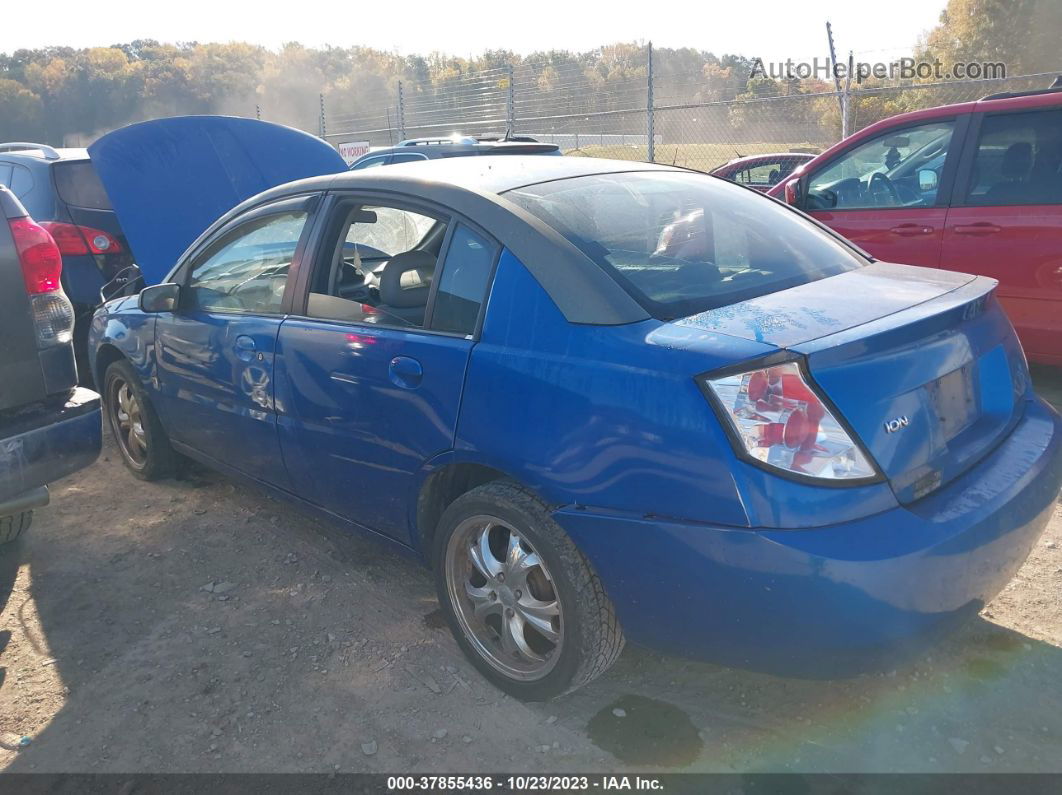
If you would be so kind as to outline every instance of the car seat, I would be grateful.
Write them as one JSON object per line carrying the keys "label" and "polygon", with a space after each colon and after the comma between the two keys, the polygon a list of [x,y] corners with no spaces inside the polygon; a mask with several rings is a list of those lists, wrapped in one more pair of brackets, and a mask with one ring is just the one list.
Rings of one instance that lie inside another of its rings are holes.
{"label": "car seat", "polygon": [[1029,191],[1025,181],[1032,167],[1033,159],[1033,151],[1032,144],[1026,141],[1012,143],[1005,151],[1000,168],[1001,181],[994,184],[985,194],[985,204],[1007,204],[1026,199]]}
{"label": "car seat", "polygon": [[401,253],[391,258],[382,271],[379,284],[380,304],[375,308],[415,326],[423,325],[425,311],[437,258],[429,252],[418,250]]}

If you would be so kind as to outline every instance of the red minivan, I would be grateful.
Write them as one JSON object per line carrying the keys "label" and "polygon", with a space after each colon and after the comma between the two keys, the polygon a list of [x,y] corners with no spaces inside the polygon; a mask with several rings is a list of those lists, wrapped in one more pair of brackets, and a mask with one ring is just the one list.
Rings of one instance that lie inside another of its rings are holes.
{"label": "red minivan", "polygon": [[999,281],[998,295],[1018,333],[1029,360],[1062,366],[1062,87],[1016,94],[996,94],[974,102],[939,107],[895,116],[865,128],[812,159],[767,193],[802,209],[881,260],[960,271],[993,277]]}

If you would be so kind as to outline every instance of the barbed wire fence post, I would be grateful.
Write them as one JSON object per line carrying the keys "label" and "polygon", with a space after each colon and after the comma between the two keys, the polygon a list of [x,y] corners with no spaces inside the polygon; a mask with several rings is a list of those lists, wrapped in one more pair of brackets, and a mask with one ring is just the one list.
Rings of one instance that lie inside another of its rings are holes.
{"label": "barbed wire fence post", "polygon": [[506,132],[510,135],[515,135],[516,116],[515,111],[515,71],[514,66],[510,63],[507,67],[506,119]]}
{"label": "barbed wire fence post", "polygon": [[397,84],[397,96],[396,123],[399,141],[405,140],[405,113],[404,90],[403,83],[400,79]]}
{"label": "barbed wire fence post", "polygon": [[654,95],[653,52],[652,41],[647,44],[647,158],[649,162],[655,162],[655,128]]}
{"label": "barbed wire fence post", "polygon": [[325,138],[327,133],[326,125],[325,104],[324,94],[322,92],[319,96],[319,135],[321,138]]}

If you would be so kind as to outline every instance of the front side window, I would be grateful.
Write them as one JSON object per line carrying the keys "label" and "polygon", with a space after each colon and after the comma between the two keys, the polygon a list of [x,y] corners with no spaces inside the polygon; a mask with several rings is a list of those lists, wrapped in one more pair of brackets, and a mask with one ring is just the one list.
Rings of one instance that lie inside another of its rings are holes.
{"label": "front side window", "polygon": [[1062,204],[1062,110],[1053,110],[986,116],[982,123],[969,186],[966,197],[967,205],[998,205]]}
{"label": "front side window", "polygon": [[930,123],[880,135],[842,155],[820,171],[809,176],[807,192],[807,210],[835,210],[934,206],[954,126],[952,121]]}
{"label": "front side window", "polygon": [[308,216],[302,210],[261,217],[242,225],[219,240],[191,270],[185,292],[187,307],[207,311],[272,314],[280,311],[289,269]]}
{"label": "front side window", "polygon": [[722,180],[689,173],[667,172],[631,172],[577,177],[523,187],[504,193],[505,197],[542,219],[609,274],[653,316],[668,320],[743,301],[861,267],[866,262],[852,250],[793,211]]}
{"label": "front side window", "polygon": [[306,312],[311,317],[402,327],[423,327],[428,300],[447,226],[443,220],[410,210],[380,205],[347,205],[341,209],[334,246],[329,247],[327,261],[319,263],[312,282]]}

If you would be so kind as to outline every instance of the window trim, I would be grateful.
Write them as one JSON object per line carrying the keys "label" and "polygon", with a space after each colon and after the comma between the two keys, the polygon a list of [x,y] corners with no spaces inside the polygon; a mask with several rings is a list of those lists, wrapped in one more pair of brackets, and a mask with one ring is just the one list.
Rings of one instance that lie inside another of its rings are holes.
{"label": "window trim", "polygon": [[[811,213],[885,212],[925,210],[950,207],[957,168],[966,143],[971,114],[966,113],[919,120],[881,130],[877,133],[859,139],[817,167],[814,172],[806,172],[801,175],[800,210]],[[856,149],[875,139],[891,135],[896,135],[918,127],[953,121],[952,137],[942,170],[935,203],[925,207],[901,205],[890,207],[811,208],[807,206],[811,179],[815,174],[819,174]]]}
{"label": "window trim", "polygon": [[1053,207],[1062,206],[1062,203],[1031,202],[1027,203],[991,204],[969,203],[968,198],[976,158],[980,143],[980,137],[985,117],[1011,116],[1062,111],[1062,106],[1050,105],[1042,107],[987,111],[983,111],[973,114],[962,154],[962,159],[956,172],[953,201],[949,206],[957,208],[983,208],[987,209],[1003,207],[1034,207],[1038,206]]}
{"label": "window trim", "polygon": [[[318,212],[312,239],[308,243],[309,256],[304,257],[307,266],[300,268],[299,278],[292,292],[292,300],[288,312],[290,317],[311,322],[367,329],[396,331],[478,341],[483,325],[497,267],[504,246],[484,228],[467,217],[444,206],[403,193],[379,190],[342,189],[326,192],[324,203]],[[454,229],[458,223],[463,223],[494,246],[496,253],[485,297],[481,305],[475,334],[470,335],[427,328],[434,313],[435,296],[440,279],[433,278],[425,312],[425,325],[408,327],[367,323],[353,320],[323,318],[307,315],[307,307],[312,279],[328,250],[324,245],[329,239],[328,231],[337,211],[344,204],[359,204],[363,206],[377,204],[431,216],[447,222],[446,234],[440,248],[439,266],[445,267],[445,257],[449,252]]]}
{"label": "window trim", "polygon": [[[320,194],[316,193],[284,198],[253,208],[233,219],[195,247],[195,251],[184,257],[174,272],[171,281],[182,288],[175,314],[186,315],[200,313],[240,316],[275,317],[289,315],[292,294],[308,244],[311,230],[315,225]],[[248,311],[231,309],[201,309],[190,307],[185,303],[192,271],[208,257],[214,245],[246,225],[264,217],[302,211],[307,214],[288,272],[280,307],[275,312]]]}

